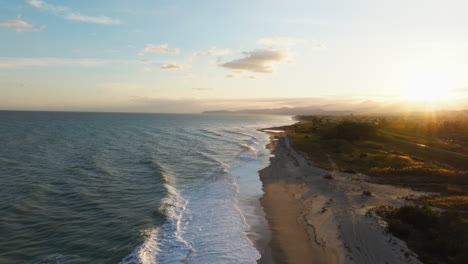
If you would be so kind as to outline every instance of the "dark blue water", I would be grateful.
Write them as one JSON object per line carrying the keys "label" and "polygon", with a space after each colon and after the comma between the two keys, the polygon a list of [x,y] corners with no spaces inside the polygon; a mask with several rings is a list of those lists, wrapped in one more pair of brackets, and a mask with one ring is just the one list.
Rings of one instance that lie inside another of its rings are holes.
{"label": "dark blue water", "polygon": [[250,228],[245,216],[249,206],[242,207],[243,202],[260,195],[257,170],[261,168],[268,154],[264,148],[268,138],[255,129],[290,123],[286,117],[141,114],[43,112],[0,112],[0,263],[180,263],[254,263],[260,254],[245,234]]}

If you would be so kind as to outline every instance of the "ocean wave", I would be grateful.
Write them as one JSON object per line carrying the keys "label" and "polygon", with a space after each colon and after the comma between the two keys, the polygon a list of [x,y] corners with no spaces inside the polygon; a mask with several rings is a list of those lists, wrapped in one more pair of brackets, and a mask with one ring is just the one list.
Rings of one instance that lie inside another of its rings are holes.
{"label": "ocean wave", "polygon": [[224,135],[220,133],[210,130],[202,128],[201,130],[200,128],[200,130],[213,135],[219,137],[223,137]]}
{"label": "ocean wave", "polygon": [[257,148],[256,150],[253,146],[245,144],[241,144],[241,148],[242,146],[245,150],[246,149],[251,152],[256,153],[257,153]]}
{"label": "ocean wave", "polygon": [[252,131],[236,129],[223,129],[225,132],[238,135],[245,136],[252,139],[259,140],[259,139]]}
{"label": "ocean wave", "polygon": [[188,202],[180,193],[176,188],[168,184],[164,184],[168,192],[167,197],[163,199],[162,204],[159,211],[166,215],[166,222],[158,228],[147,230],[142,232],[142,236],[145,237],[145,242],[132,253],[121,261],[120,264],[143,264],[166,263],[172,263],[181,261],[189,257],[194,249],[188,241],[184,240],[183,236],[187,224],[190,220],[189,213],[186,209]]}
{"label": "ocean wave", "polygon": [[190,133],[193,135],[200,136],[208,139],[225,142],[228,143],[232,143],[236,142],[236,140],[231,138],[225,134],[219,133],[214,131],[203,129],[198,130],[202,132],[203,133]]}

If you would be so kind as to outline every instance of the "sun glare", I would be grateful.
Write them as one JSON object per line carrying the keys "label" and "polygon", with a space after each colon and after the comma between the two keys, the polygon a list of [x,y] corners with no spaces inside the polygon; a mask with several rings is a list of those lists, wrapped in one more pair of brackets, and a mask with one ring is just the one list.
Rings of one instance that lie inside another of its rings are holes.
{"label": "sun glare", "polygon": [[402,88],[401,95],[406,99],[418,101],[437,101],[451,98],[450,90],[454,87],[454,81],[447,69],[435,68],[420,68],[410,74]]}

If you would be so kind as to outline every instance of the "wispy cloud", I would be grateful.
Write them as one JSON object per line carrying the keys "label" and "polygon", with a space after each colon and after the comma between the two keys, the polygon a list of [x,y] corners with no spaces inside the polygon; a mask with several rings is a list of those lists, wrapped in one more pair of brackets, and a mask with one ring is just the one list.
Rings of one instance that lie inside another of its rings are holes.
{"label": "wispy cloud", "polygon": [[48,57],[38,58],[18,58],[4,57],[0,57],[0,68],[9,69],[14,69],[31,67],[58,66],[72,66],[89,67],[102,65],[111,63],[112,62],[107,60],[91,59],[82,59],[60,58],[52,58]]}
{"label": "wispy cloud", "polygon": [[138,56],[143,56],[144,53],[164,53],[173,54],[177,54],[181,51],[177,48],[171,48],[167,47],[170,45],[166,44],[156,45],[148,44],[143,50],[142,52],[138,53]]}
{"label": "wispy cloud", "polygon": [[244,52],[244,58],[237,59],[220,65],[222,67],[234,70],[247,71],[259,73],[272,73],[275,64],[289,60],[289,51],[284,49],[282,50],[275,50],[259,49],[249,52]]}
{"label": "wispy cloud", "polygon": [[0,23],[0,27],[8,27],[25,28],[30,28],[34,26],[22,20],[10,20],[2,23]]}
{"label": "wispy cloud", "polygon": [[69,13],[65,18],[69,20],[76,21],[86,22],[90,23],[103,24],[111,25],[112,24],[118,24],[122,23],[118,20],[109,17],[103,16],[92,16],[84,15],[77,13]]}
{"label": "wispy cloud", "polygon": [[167,63],[159,66],[160,69],[163,70],[179,70],[184,69],[189,67],[190,66],[185,64],[171,63]]}
{"label": "wispy cloud", "polygon": [[142,71],[146,72],[150,72],[153,70],[151,68],[147,67],[143,67]]}
{"label": "wispy cloud", "polygon": [[74,11],[67,7],[49,4],[44,1],[40,0],[27,0],[28,4],[38,9],[50,12],[63,17],[68,20],[99,24],[110,25],[121,24],[120,20],[112,18],[105,16],[91,16],[82,14]]}
{"label": "wispy cloud", "polygon": [[274,37],[272,38],[263,38],[257,41],[257,45],[267,47],[288,47],[296,45],[301,43],[305,43],[307,41],[305,40],[296,38],[286,37]]}
{"label": "wispy cloud", "polygon": [[13,29],[17,32],[32,31],[37,32],[42,31],[45,27],[46,26],[42,26],[38,28],[31,24],[23,20],[17,19],[15,20],[10,20],[0,23],[0,27],[4,27],[15,28]]}
{"label": "wispy cloud", "polygon": [[192,55],[196,56],[221,56],[226,55],[231,53],[232,52],[228,49],[219,49],[215,47],[212,48],[206,51],[202,51],[196,52]]}

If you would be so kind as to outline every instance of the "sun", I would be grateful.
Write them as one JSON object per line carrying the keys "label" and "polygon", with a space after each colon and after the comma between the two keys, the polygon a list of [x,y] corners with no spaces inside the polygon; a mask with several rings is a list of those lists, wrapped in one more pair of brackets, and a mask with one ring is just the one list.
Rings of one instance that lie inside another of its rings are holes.
{"label": "sun", "polygon": [[423,67],[411,72],[406,80],[400,92],[402,97],[409,100],[422,101],[438,101],[446,99],[450,99],[451,95],[450,91],[454,84],[453,78],[451,78],[450,73],[447,69],[443,68],[430,67]]}

